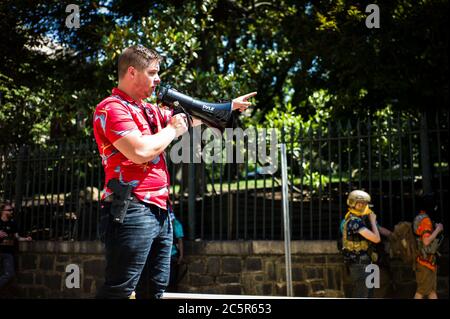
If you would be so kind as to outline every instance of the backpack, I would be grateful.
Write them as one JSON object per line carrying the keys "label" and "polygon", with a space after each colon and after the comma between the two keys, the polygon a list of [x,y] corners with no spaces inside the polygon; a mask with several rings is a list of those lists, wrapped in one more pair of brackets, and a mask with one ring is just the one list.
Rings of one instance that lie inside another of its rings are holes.
{"label": "backpack", "polygon": [[343,228],[345,221],[345,219],[342,219],[339,225],[338,233],[337,246],[338,251],[341,252],[343,248]]}
{"label": "backpack", "polygon": [[390,258],[394,257],[399,258],[404,262],[413,266],[414,268],[416,258],[419,252],[418,251],[417,240],[415,235],[413,231],[413,226],[411,222],[399,222],[395,227],[389,239],[390,243],[389,252]]}

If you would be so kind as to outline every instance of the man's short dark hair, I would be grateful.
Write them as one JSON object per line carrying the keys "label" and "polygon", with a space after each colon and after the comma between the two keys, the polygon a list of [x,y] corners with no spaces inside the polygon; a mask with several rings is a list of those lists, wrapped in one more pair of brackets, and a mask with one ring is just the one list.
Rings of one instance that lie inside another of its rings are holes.
{"label": "man's short dark hair", "polygon": [[0,202],[0,210],[2,210],[9,206],[9,207],[13,207],[12,203],[10,201],[6,200],[7,201]]}
{"label": "man's short dark hair", "polygon": [[127,48],[123,51],[118,60],[118,73],[119,79],[123,77],[126,73],[129,66],[132,66],[140,71],[148,67],[153,60],[162,61],[163,57],[154,50],[149,49],[141,45],[135,45]]}

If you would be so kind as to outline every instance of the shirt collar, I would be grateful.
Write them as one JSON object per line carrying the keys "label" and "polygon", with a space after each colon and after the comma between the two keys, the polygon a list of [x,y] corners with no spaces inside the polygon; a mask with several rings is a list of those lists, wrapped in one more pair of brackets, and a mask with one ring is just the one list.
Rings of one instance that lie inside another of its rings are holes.
{"label": "shirt collar", "polygon": [[112,89],[112,93],[113,95],[117,95],[121,97],[123,99],[128,102],[138,104],[136,105],[141,105],[141,101],[137,101],[135,100],[126,93],[118,88],[116,87]]}

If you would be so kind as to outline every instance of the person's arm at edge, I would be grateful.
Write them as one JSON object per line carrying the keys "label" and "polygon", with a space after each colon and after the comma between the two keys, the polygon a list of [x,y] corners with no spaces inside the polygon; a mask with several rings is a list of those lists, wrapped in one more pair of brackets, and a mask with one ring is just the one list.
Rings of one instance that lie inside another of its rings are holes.
{"label": "person's arm at edge", "polygon": [[391,236],[392,232],[388,229],[384,227],[380,226],[378,228],[379,232],[382,236],[389,237]]}
{"label": "person's arm at edge", "polygon": [[14,234],[16,239],[19,241],[30,241],[33,239],[30,236],[26,237],[22,237],[18,235],[20,234],[16,233]]}

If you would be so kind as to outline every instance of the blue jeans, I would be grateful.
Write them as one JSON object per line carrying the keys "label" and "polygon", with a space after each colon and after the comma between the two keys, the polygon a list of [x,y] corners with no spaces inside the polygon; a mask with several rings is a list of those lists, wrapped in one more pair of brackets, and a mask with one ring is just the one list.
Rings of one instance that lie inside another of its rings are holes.
{"label": "blue jeans", "polygon": [[173,238],[171,222],[166,210],[161,209],[156,206],[142,203],[130,202],[123,224],[114,223],[109,213],[108,202],[102,210],[101,231],[104,236],[106,265],[105,272],[105,281],[97,294],[97,298],[128,298],[135,290],[137,298],[161,298],[164,291],[168,285],[170,272],[170,257]]}
{"label": "blue jeans", "polygon": [[14,257],[12,254],[6,253],[0,253],[0,261],[2,262],[3,266],[3,271],[0,275],[0,288],[2,288],[14,277],[15,273],[14,261]]}

